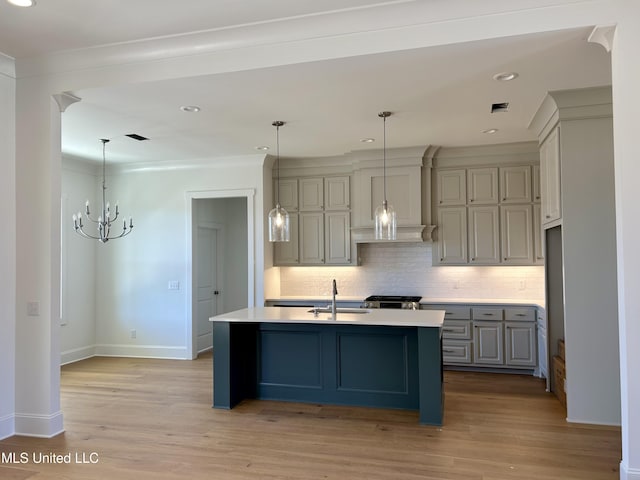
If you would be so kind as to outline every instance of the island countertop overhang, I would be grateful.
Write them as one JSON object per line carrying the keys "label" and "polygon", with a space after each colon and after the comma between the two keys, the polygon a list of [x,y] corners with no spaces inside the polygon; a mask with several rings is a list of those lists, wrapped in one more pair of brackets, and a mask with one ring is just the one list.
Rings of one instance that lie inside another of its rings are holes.
{"label": "island countertop overhang", "polygon": [[330,313],[319,313],[317,316],[310,312],[308,307],[251,307],[218,315],[210,318],[210,322],[263,323],[341,324],[352,325],[419,327],[441,328],[444,321],[444,310],[417,310],[381,309],[361,310],[367,313],[351,313],[338,311],[334,320]]}

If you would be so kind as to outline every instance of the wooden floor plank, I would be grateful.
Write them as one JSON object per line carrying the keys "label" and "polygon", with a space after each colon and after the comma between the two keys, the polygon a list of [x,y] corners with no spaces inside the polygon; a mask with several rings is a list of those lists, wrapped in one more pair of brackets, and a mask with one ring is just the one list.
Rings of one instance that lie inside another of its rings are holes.
{"label": "wooden floor plank", "polygon": [[443,427],[419,426],[417,412],[267,401],[246,401],[231,411],[212,409],[211,355],[205,355],[195,361],[112,358],[93,358],[62,367],[61,396],[66,432],[50,440],[15,436],[0,442],[0,452],[99,454],[98,464],[16,464],[0,466],[0,477],[14,480],[85,479],[206,479],[239,480],[251,479],[486,480],[573,479],[613,480],[619,478],[618,468],[621,452],[620,428],[567,424],[564,411],[555,397],[544,391],[544,381],[528,376],[445,371],[445,418]]}

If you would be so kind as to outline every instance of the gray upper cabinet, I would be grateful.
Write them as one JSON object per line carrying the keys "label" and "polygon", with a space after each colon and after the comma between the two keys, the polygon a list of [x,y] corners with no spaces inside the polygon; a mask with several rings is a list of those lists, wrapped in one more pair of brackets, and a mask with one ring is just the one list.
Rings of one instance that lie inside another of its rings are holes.
{"label": "gray upper cabinet", "polygon": [[350,184],[348,176],[339,176],[335,177],[328,177],[324,179],[324,187],[325,191],[324,195],[325,201],[325,210],[346,210],[350,209]]}
{"label": "gray upper cabinet", "polygon": [[452,206],[465,205],[467,197],[466,176],[466,170],[462,169],[456,170],[439,170],[436,174],[437,195],[436,204],[439,206]]}
{"label": "gray upper cabinet", "polygon": [[276,200],[275,195],[279,190],[279,203],[289,213],[298,211],[298,180],[294,178],[294,179],[289,178],[287,179],[280,179],[280,181],[274,181],[274,205]]}
{"label": "gray upper cabinet", "polygon": [[528,165],[520,165],[518,166],[509,166],[500,168],[500,203],[527,203],[531,202],[531,167]]}
{"label": "gray upper cabinet", "polygon": [[544,225],[553,224],[557,223],[561,220],[562,214],[561,205],[560,150],[560,127],[558,126],[551,131],[540,146],[540,181],[542,212],[542,221]]}
{"label": "gray upper cabinet", "polygon": [[438,230],[437,255],[434,259],[434,263],[443,264],[464,264],[468,263],[467,248],[467,224],[466,207],[451,207],[449,208],[441,208],[438,212]]}
{"label": "gray upper cabinet", "polygon": [[299,207],[300,211],[322,211],[324,207],[324,183],[322,177],[317,177],[315,178],[303,178],[299,179]]}
{"label": "gray upper cabinet", "polygon": [[499,210],[499,206],[477,206],[468,208],[468,224],[469,258],[471,264],[495,264],[500,262]]}
{"label": "gray upper cabinet", "polygon": [[470,168],[467,172],[467,196],[469,205],[497,204],[499,199],[498,190],[498,168],[494,167],[486,168]]}
{"label": "gray upper cabinet", "polygon": [[533,263],[533,258],[532,207],[529,205],[508,205],[500,207],[501,214],[502,234],[501,242],[502,252],[502,262],[505,264],[527,265]]}
{"label": "gray upper cabinet", "polygon": [[291,241],[274,243],[274,265],[351,265],[351,204],[350,179],[348,175],[327,177],[306,177],[281,179],[280,184],[281,205],[289,211],[291,220]]}

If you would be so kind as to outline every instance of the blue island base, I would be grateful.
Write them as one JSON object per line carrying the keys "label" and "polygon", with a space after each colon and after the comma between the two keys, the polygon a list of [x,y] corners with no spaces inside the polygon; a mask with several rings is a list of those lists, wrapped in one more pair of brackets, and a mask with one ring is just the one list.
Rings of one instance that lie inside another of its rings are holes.
{"label": "blue island base", "polygon": [[213,325],[213,387],[214,408],[232,408],[246,398],[418,410],[421,424],[441,425],[443,417],[443,390],[441,336],[441,328],[321,324],[277,323],[247,323],[216,321]]}

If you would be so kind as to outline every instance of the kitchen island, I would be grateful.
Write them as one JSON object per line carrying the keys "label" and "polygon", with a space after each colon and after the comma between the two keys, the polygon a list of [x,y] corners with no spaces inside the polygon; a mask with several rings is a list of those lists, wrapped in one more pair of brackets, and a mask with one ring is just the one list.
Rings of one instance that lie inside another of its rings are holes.
{"label": "kitchen island", "polygon": [[441,426],[443,415],[442,354],[441,342],[444,311],[430,310],[390,310],[338,309],[335,317],[329,312],[314,313],[305,307],[260,307],[239,310],[212,317],[213,329],[213,407],[229,409],[248,398],[418,410],[420,423]]}

